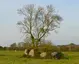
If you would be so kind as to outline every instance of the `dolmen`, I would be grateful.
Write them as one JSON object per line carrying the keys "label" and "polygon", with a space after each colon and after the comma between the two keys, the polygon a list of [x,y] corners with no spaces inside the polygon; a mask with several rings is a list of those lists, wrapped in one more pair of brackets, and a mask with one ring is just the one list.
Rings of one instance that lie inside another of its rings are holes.
{"label": "dolmen", "polygon": [[[62,59],[65,58],[65,55],[61,52],[53,52],[50,54],[47,53],[49,52],[41,52],[37,53],[39,52],[34,50],[35,49],[31,49],[29,50],[25,49],[23,57],[25,57],[30,58],[28,57],[33,58],[45,58],[43,59],[47,58],[48,59],[50,55],[50,58],[58,59]],[[66,58],[67,58],[68,57],[66,57]]]}

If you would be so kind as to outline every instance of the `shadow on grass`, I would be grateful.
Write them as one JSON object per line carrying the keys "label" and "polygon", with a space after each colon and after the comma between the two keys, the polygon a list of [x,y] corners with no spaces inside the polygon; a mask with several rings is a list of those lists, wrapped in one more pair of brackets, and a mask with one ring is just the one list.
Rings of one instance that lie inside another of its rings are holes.
{"label": "shadow on grass", "polygon": [[5,56],[7,55],[1,54],[0,55],[1,56]]}

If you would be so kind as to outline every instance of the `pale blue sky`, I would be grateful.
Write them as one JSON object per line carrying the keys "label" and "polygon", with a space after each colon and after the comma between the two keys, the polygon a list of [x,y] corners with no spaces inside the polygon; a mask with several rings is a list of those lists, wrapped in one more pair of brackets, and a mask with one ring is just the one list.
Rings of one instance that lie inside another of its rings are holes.
{"label": "pale blue sky", "polygon": [[58,29],[58,34],[56,34],[52,32],[51,31],[51,35],[49,35],[47,39],[51,40],[54,44],[67,44],[71,42],[74,42],[75,44],[79,44],[79,0],[0,0],[0,45],[6,46],[12,43],[22,41],[23,39],[19,31],[20,31],[18,26],[16,25],[17,21],[21,20],[21,15],[20,17],[17,13],[17,9],[21,8],[25,5],[30,4],[42,5],[43,6],[51,4],[54,6],[58,14],[60,14],[64,20],[62,21],[60,29]]}

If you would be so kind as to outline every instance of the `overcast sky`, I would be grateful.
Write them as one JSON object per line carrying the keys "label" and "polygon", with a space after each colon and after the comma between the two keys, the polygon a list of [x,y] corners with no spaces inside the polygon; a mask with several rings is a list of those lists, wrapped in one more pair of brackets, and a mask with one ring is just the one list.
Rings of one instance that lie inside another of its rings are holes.
{"label": "overcast sky", "polygon": [[61,24],[60,27],[60,29],[58,29],[58,33],[56,34],[53,32],[51,32],[51,33],[48,37],[47,39],[50,40],[55,44],[67,44],[72,42],[76,44],[79,44],[79,0],[0,0],[0,45],[7,46],[11,44],[11,43],[23,41],[23,38],[21,34],[18,26],[16,25],[17,21],[21,20],[22,18],[21,16],[17,14],[17,9],[21,8],[25,5],[30,4],[42,5],[43,6],[51,4],[54,6],[58,14],[60,14],[60,16],[64,19]]}

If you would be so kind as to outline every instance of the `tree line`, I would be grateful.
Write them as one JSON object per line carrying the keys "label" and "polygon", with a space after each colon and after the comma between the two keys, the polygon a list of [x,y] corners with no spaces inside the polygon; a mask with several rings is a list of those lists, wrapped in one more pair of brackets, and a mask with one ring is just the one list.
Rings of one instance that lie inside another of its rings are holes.
{"label": "tree line", "polygon": [[[44,51],[48,50],[46,51],[53,51],[51,52],[56,51],[61,51],[66,52],[70,51],[75,52],[79,51],[79,45],[77,45],[73,43],[71,43],[67,45],[55,45],[51,43],[53,42],[49,41],[43,41],[45,40],[41,41],[40,46],[39,44],[38,49],[40,49],[42,51],[46,50]],[[25,51],[23,50],[28,49],[32,48],[32,47],[31,43],[25,42],[21,42],[17,43],[13,43],[8,47],[6,47],[0,46],[0,50],[12,50],[23,51],[21,50]]]}

